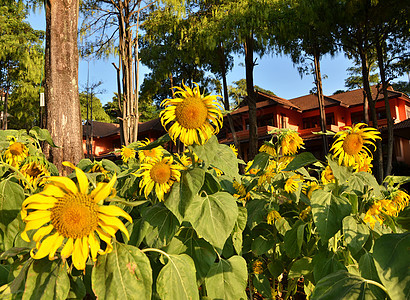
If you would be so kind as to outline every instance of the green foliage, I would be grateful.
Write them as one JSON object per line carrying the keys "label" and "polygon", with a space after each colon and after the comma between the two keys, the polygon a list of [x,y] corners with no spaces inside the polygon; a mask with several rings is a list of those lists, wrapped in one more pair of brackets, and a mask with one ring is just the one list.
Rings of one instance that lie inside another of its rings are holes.
{"label": "green foliage", "polygon": [[[85,270],[80,272],[72,265],[73,255],[62,261],[60,248],[56,253],[57,260],[31,258],[29,252],[36,244],[22,241],[20,234],[24,229],[26,218],[20,214],[22,202],[29,196],[43,190],[42,186],[26,186],[20,173],[24,160],[14,168],[3,160],[0,181],[0,284],[0,297],[7,299],[58,299],[75,298],[134,299],[136,294],[140,299],[249,299],[256,295],[269,299],[279,292],[288,297],[294,295],[303,281],[303,291],[313,299],[348,299],[352,298],[383,299],[404,299],[408,293],[409,280],[407,250],[409,243],[408,231],[400,222],[400,215],[384,213],[381,225],[379,221],[372,227],[367,217],[371,207],[378,201],[391,201],[408,177],[386,177],[386,186],[379,186],[371,174],[340,166],[329,156],[327,161],[335,177],[334,182],[323,184],[319,177],[325,166],[308,152],[283,156],[278,142],[272,142],[275,154],[259,153],[242,175],[237,168],[239,161],[232,150],[211,138],[207,143],[188,147],[187,152],[178,156],[161,149],[163,155],[185,163],[179,166],[180,178],[167,190],[163,201],[159,201],[155,186],[146,197],[141,187],[146,183],[140,176],[140,166],[151,163],[137,158],[118,164],[105,160],[98,162],[83,160],[76,166],[86,174],[92,190],[117,175],[115,186],[116,194],[103,200],[108,204],[122,208],[133,218],[133,224],[123,218],[118,219],[117,227],[124,225],[131,235],[129,240],[125,234],[116,232],[111,251],[104,242],[99,246],[108,252],[98,254],[95,263],[89,258]],[[26,161],[41,157],[39,140],[53,144],[47,131],[34,128],[28,134],[22,131],[0,132],[1,159],[9,148],[11,136],[31,149]],[[170,141],[167,135],[143,147],[137,144],[129,145],[137,151],[152,150]],[[283,131],[278,130],[274,140],[281,140]],[[289,189],[289,180],[297,185],[295,189]],[[31,238],[34,230],[28,232]]]}
{"label": "green foliage", "polygon": [[35,125],[39,125],[40,114],[39,99],[39,93],[44,90],[41,88],[44,70],[43,69],[44,60],[43,47],[44,32],[35,30],[24,20],[28,14],[26,4],[21,1],[3,1],[0,5],[0,22],[2,25],[0,29],[0,88],[8,97],[9,128],[14,128],[19,129],[24,128],[28,130]]}
{"label": "green foliage", "polygon": [[[82,120],[87,120],[87,105],[88,107],[88,117],[90,120],[102,122],[111,122],[111,119],[109,115],[104,110],[100,100],[95,95],[87,94],[87,92],[81,92],[79,95],[81,112],[81,116]],[[92,119],[91,116],[91,108],[92,110]]]}

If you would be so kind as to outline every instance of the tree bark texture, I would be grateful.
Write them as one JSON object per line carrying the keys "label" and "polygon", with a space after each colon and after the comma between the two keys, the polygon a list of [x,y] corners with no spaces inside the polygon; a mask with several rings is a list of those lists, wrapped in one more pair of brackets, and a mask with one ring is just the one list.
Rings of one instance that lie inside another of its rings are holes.
{"label": "tree bark texture", "polygon": [[248,97],[247,98],[247,102],[249,110],[249,147],[248,160],[252,160],[256,155],[258,151],[257,119],[256,108],[256,94],[254,90],[253,74],[254,64],[253,51],[254,53],[254,42],[252,34],[246,38],[244,47],[245,51],[245,58],[246,80],[246,85]]}
{"label": "tree bark texture", "polygon": [[[324,99],[322,87],[322,83],[320,65],[320,55],[318,51],[314,51],[314,59],[315,77],[315,81],[317,89],[317,94],[319,107],[320,117],[321,131],[325,133],[326,133],[326,117],[324,103]],[[329,150],[328,139],[326,134],[322,135],[323,145],[324,155],[325,157]]]}
{"label": "tree bark texture", "polygon": [[[226,58],[224,48],[221,44],[218,50],[220,60],[219,62],[221,70],[223,85],[223,96],[224,108],[226,111],[230,111],[228,90],[226,73],[227,73],[225,65],[226,61]],[[242,156],[239,142],[237,138],[236,131],[235,131],[232,117],[228,112],[227,117],[227,118],[230,130],[231,131],[235,147],[237,148],[239,158],[242,158]]]}
{"label": "tree bark texture", "polygon": [[[360,59],[361,57],[362,71],[363,85],[365,93],[366,93],[366,97],[368,101],[370,112],[370,118],[372,122],[372,127],[378,129],[378,124],[375,103],[377,99],[373,100],[373,97],[371,91],[369,77],[370,72],[368,60],[366,53],[363,51],[359,51]],[[380,140],[376,140],[376,149],[374,158],[375,166],[375,176],[380,184],[383,179],[383,164],[382,145]]]}
{"label": "tree bark texture", "polygon": [[46,44],[45,73],[46,83],[45,87],[47,127],[55,143],[59,148],[49,148],[46,152],[51,160],[57,167],[62,174],[69,172],[62,167],[62,161],[69,161],[76,165],[83,157],[81,116],[78,89],[78,53],[77,42],[78,14],[79,4],[77,0],[47,0],[46,5]]}
{"label": "tree bark texture", "polygon": [[392,171],[393,147],[394,138],[393,133],[393,122],[389,102],[387,89],[388,83],[386,79],[386,75],[384,55],[383,46],[384,41],[379,37],[376,42],[376,47],[380,76],[382,84],[382,89],[384,100],[386,112],[387,124],[388,135],[387,148],[387,154],[386,167],[384,176],[390,175]]}

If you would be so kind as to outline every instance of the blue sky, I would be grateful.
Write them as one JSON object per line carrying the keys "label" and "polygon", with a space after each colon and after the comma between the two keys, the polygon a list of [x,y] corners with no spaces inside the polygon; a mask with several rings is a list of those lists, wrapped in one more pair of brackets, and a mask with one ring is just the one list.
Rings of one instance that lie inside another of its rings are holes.
{"label": "blue sky", "polygon": [[[314,80],[312,75],[300,77],[297,68],[288,56],[265,55],[257,60],[258,65],[254,69],[254,84],[272,91],[278,96],[286,99],[290,99],[305,95],[314,87]],[[352,62],[345,58],[343,53],[338,53],[335,57],[325,56],[321,61],[321,68],[322,76],[327,76],[323,80],[323,90],[325,95],[330,95],[337,90],[341,89],[345,90],[344,82],[348,75],[346,71],[348,67],[352,66]],[[101,99],[103,104],[112,99],[113,93],[117,91],[116,76],[116,72],[112,64],[113,62],[118,66],[118,58],[112,57],[106,60],[90,60],[89,65],[90,83],[103,82],[99,89],[106,91],[96,97]],[[235,81],[245,78],[244,58],[240,56],[236,56],[234,63],[234,67],[227,77],[229,86]],[[27,20],[35,30],[45,30],[45,20],[44,9],[30,14]],[[87,70],[88,63],[84,60],[80,60],[79,69],[79,90],[84,90],[87,80]],[[142,83],[145,74],[150,70],[141,64],[140,69],[140,83]],[[400,80],[408,80],[405,78],[400,78]]]}

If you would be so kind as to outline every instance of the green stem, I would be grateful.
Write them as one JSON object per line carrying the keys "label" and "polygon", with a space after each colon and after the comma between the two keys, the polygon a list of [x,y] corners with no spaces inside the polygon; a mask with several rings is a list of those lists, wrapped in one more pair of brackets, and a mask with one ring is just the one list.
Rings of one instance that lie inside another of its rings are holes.
{"label": "green stem", "polygon": [[391,299],[392,299],[388,293],[387,289],[381,284],[375,281],[366,279],[364,281],[367,283],[372,284],[378,287],[384,291],[390,300]]}
{"label": "green stem", "polygon": [[31,184],[23,174],[16,168],[4,162],[0,162],[0,165],[3,165],[7,167],[16,173],[21,179],[23,181],[29,186],[31,194],[32,193],[34,192],[34,189]]}
{"label": "green stem", "polygon": [[157,252],[161,254],[166,256],[169,260],[170,258],[170,256],[165,252],[159,249],[153,248],[147,248],[143,249],[140,251],[144,253],[149,251],[156,252]]}

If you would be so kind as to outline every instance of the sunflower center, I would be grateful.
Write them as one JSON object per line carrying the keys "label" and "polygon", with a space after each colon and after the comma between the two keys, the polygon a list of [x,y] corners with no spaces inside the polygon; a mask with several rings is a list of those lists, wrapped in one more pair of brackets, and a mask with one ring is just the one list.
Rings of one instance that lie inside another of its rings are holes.
{"label": "sunflower center", "polygon": [[166,182],[170,179],[171,175],[171,169],[169,165],[165,163],[161,162],[159,162],[152,167],[150,171],[150,175],[153,181],[159,184],[162,184]]}
{"label": "sunflower center", "polygon": [[41,175],[42,171],[43,172],[36,164],[33,164],[27,169],[26,174],[32,177],[36,177],[40,175]]}
{"label": "sunflower center", "polygon": [[144,155],[147,157],[156,157],[156,152],[154,147],[153,149],[147,150],[143,150]]}
{"label": "sunflower center", "polygon": [[15,156],[18,156],[22,154],[23,152],[23,147],[24,145],[22,143],[16,142],[14,143],[13,144],[9,146],[10,153]]}
{"label": "sunflower center", "polygon": [[180,123],[182,127],[189,129],[196,129],[202,126],[206,122],[208,115],[208,110],[206,106],[200,98],[190,97],[177,105],[175,111],[176,120]]}
{"label": "sunflower center", "polygon": [[344,140],[342,147],[345,152],[350,155],[354,155],[360,152],[363,146],[363,140],[362,136],[356,133],[351,133],[353,134],[348,134]]}
{"label": "sunflower center", "polygon": [[132,157],[133,153],[132,149],[127,148],[123,148],[123,153],[122,153],[124,157],[128,158]]}
{"label": "sunflower center", "polygon": [[74,239],[83,237],[88,235],[97,228],[98,222],[98,215],[97,213],[98,207],[88,195],[78,194],[68,194],[64,197],[60,198],[51,211],[51,220],[52,224],[57,231],[59,233],[65,237]]}

